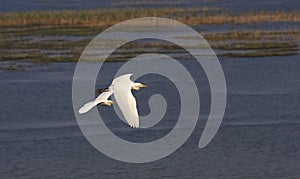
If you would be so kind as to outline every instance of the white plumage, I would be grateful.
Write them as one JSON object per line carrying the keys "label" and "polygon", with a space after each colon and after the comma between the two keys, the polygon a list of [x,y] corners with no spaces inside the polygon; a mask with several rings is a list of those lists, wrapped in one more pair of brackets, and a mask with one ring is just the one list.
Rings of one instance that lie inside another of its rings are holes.
{"label": "white plumage", "polygon": [[127,74],[119,77],[113,80],[112,84],[114,89],[114,96],[119,107],[124,117],[130,126],[135,128],[139,127],[139,119],[137,110],[136,105],[136,101],[134,97],[131,92],[132,87],[133,89],[134,82],[130,80],[131,74]]}
{"label": "white plumage", "polygon": [[138,128],[139,126],[139,118],[137,109],[136,105],[136,101],[134,97],[131,92],[132,89],[137,90],[138,90],[143,87],[147,87],[147,86],[141,83],[135,83],[129,79],[133,75],[131,74],[127,74],[120,76],[113,80],[112,84],[110,85],[108,89],[102,90],[100,91],[105,91],[99,95],[94,101],[89,102],[84,105],[79,109],[79,113],[82,114],[87,112],[93,108],[95,106],[99,104],[101,105],[105,105],[109,106],[114,103],[110,100],[107,99],[113,94],[120,109],[125,119],[130,126],[134,128]]}
{"label": "white plumage", "polygon": [[111,106],[110,105],[114,103],[110,100],[107,99],[112,95],[110,94],[114,93],[110,90],[109,91],[101,93],[94,101],[89,102],[85,104],[79,109],[79,113],[82,114],[87,112],[97,105],[100,104]]}

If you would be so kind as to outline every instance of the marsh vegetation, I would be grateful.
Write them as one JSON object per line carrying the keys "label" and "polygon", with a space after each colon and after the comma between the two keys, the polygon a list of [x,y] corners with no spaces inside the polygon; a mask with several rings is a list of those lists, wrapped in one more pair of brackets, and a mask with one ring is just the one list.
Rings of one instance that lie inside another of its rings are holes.
{"label": "marsh vegetation", "polygon": [[[299,31],[296,24],[300,22],[300,12],[296,11],[253,11],[249,12],[235,13],[214,8],[203,7],[205,8],[163,8],[133,9],[90,10],[62,11],[45,11],[29,12],[7,13],[0,13],[1,37],[0,47],[1,47],[0,61],[26,61],[42,63],[47,62],[64,62],[77,61],[83,49],[90,41],[96,35],[108,27],[128,19],[140,17],[165,17],[177,20],[193,27],[200,32],[216,52],[218,56],[243,57],[262,56],[275,56],[296,55],[299,51]],[[149,52],[153,52],[154,48],[158,52],[171,52],[182,53],[177,47],[158,43],[147,43],[145,44],[131,44],[125,47],[132,50],[123,51],[109,61],[119,61],[138,54]],[[272,24],[282,24],[286,23],[294,25],[283,29],[274,29],[268,30],[261,28],[265,23]],[[216,27],[214,31],[202,30],[211,26]],[[225,30],[221,30],[217,28],[224,25],[229,27]],[[174,38],[194,38],[182,35]],[[255,26],[245,30],[244,26]],[[134,48],[138,46],[143,48]]]}

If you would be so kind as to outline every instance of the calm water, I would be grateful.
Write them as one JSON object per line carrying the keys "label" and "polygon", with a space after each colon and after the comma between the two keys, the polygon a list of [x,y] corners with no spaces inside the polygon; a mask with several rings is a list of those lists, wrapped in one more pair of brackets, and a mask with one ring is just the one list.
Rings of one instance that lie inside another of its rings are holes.
{"label": "calm water", "polygon": [[240,12],[251,10],[271,10],[271,11],[280,9],[281,10],[300,10],[300,4],[298,0],[267,0],[263,1],[257,0],[253,0],[245,5],[245,0],[225,0],[227,1],[215,0],[202,1],[196,0],[180,0],[173,2],[169,0],[153,1],[158,3],[156,4],[151,2],[149,3],[146,1],[135,1],[113,0],[104,1],[100,0],[84,0],[86,1],[78,0],[59,0],[49,0],[45,1],[39,0],[0,0],[0,12],[32,11],[41,10],[54,10],[79,9],[116,8],[146,8],[175,7],[213,7],[224,8]]}
{"label": "calm water", "polygon": [[[287,57],[246,58],[222,58],[221,61],[227,82],[228,96],[226,112],[221,126],[217,134],[210,144],[205,149],[198,149],[198,142],[210,108],[210,89],[205,75],[200,66],[191,61],[182,61],[197,80],[201,99],[201,114],[196,128],[189,140],[176,152],[164,159],[146,164],[130,164],[113,160],[100,153],[90,145],[81,132],[77,124],[72,107],[72,80],[75,64],[71,63],[36,65],[31,64],[27,71],[0,71],[0,97],[1,101],[0,114],[0,178],[51,178],[55,177],[70,178],[163,178],[300,178],[300,70],[299,55]],[[178,99],[173,97],[179,95],[169,81],[158,76],[150,75],[140,79],[152,88],[135,93],[141,115],[146,115],[150,111],[147,105],[148,97],[155,93],[161,93],[171,105],[165,117],[159,124],[148,130],[133,131],[118,119],[115,115],[111,116],[112,108],[97,108],[105,117],[105,123],[115,134],[124,139],[140,142],[145,142],[161,138],[169,132],[176,122],[178,114]],[[104,1],[96,0],[79,1],[57,0],[42,1],[38,0],[0,0],[0,12],[44,10],[83,9],[126,7],[121,0]],[[213,1],[202,1],[190,0],[180,4],[162,4],[158,7],[195,7],[210,6],[230,9],[236,11],[259,10],[300,10],[300,3],[296,0],[252,1],[245,6],[245,0]],[[100,74],[97,87],[104,87],[110,83],[116,70],[123,63],[107,63]],[[259,27],[255,24],[251,24],[235,27],[247,29],[257,28],[267,30],[282,28],[296,29],[300,26],[294,23],[281,25],[268,23]],[[204,31],[225,30],[232,29],[228,26],[205,26]],[[145,4],[131,7],[157,7],[153,5]]]}
{"label": "calm water", "polygon": [[[97,178],[152,178],[156,177],[183,178],[197,177],[202,178],[300,178],[300,172],[300,77],[300,65],[299,56],[292,56],[288,57],[254,58],[224,58],[220,60],[224,70],[228,89],[228,97],[226,113],[220,129],[210,144],[205,149],[198,149],[198,143],[203,125],[207,119],[210,98],[207,80],[201,69],[191,61],[183,62],[198,80],[198,87],[200,87],[201,105],[201,114],[196,129],[190,138],[181,148],[171,155],[161,160],[145,164],[132,164],[115,161],[100,153],[89,144],[80,131],[73,113],[71,94],[72,77],[75,64],[69,63],[37,65],[24,72],[20,71],[0,71],[0,94],[1,98],[0,119],[0,172],[1,178],[60,177],[72,178],[76,177]],[[165,95],[171,104],[175,102],[168,96],[177,95],[176,91],[170,89],[164,85],[165,79],[153,76],[143,78],[152,88],[136,94],[142,114],[146,114],[148,109],[145,103],[148,94],[158,91],[157,86],[162,88],[160,92],[170,90]],[[131,133],[130,129],[118,119],[107,118],[107,125],[120,137],[142,139],[150,132],[141,130],[139,135]],[[172,125],[176,120],[176,112],[171,112],[165,120],[153,128],[151,135],[155,137],[160,137],[171,129]],[[109,84],[114,72],[123,63],[107,63],[102,70],[107,74],[103,81],[99,81],[99,88]],[[102,113],[108,117],[109,108],[98,108]]]}

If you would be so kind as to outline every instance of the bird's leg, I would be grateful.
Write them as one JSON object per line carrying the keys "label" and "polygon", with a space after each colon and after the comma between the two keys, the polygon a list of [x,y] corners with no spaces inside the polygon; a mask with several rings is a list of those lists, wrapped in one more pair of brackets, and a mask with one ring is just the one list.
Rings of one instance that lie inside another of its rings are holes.
{"label": "bird's leg", "polygon": [[99,104],[102,106],[111,106],[114,102],[110,100],[106,100],[108,101],[102,102]]}
{"label": "bird's leg", "polygon": [[102,88],[104,89],[98,89],[97,88],[96,93],[100,94],[104,92],[106,92],[110,89],[106,88]]}

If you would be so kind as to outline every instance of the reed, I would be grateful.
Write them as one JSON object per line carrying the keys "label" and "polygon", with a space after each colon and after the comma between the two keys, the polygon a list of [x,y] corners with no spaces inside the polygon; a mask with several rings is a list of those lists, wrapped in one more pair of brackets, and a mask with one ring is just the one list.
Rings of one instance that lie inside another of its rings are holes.
{"label": "reed", "polygon": [[[241,24],[271,22],[300,22],[300,11],[294,11],[287,12],[279,11],[270,12],[262,11],[235,13],[207,8],[189,8],[185,9],[181,8],[125,9],[97,10],[31,12],[13,13],[0,13],[0,61],[11,61],[15,60],[28,61],[40,63],[51,62],[64,62],[77,61],[83,49],[95,35],[99,34],[103,29],[122,21],[133,18],[154,16],[176,19],[186,24],[194,26],[202,24]],[[217,49],[218,56],[243,57],[258,57],[269,56],[296,55],[299,51],[300,32],[297,28],[293,30],[270,31],[248,30],[233,30],[226,32],[214,32],[204,33],[203,36],[211,45],[213,49]],[[177,46],[157,42],[145,44],[135,43],[126,45],[122,47],[124,51],[118,51],[107,60],[109,61],[125,61],[134,56],[148,52],[165,53],[184,53],[184,51]],[[72,36],[80,36],[79,40],[70,40],[52,39],[53,36],[62,38]],[[181,36],[173,38],[194,38],[187,36]],[[14,68],[7,68],[13,70]]]}
{"label": "reed", "polygon": [[288,56],[297,55],[297,52],[281,51],[257,51],[255,52],[246,52],[232,53],[228,53],[218,54],[219,57],[240,57],[238,58],[245,57],[261,57],[278,56]]}
{"label": "reed", "polygon": [[[270,31],[264,30],[266,31],[252,30],[248,31],[238,30],[235,29],[227,32],[212,32],[204,34],[202,35],[209,41],[214,41],[239,40],[265,40],[263,41],[272,40],[298,40],[300,36],[300,30],[295,29],[293,30]],[[180,37],[183,38],[190,38],[188,37]]]}
{"label": "reed", "polygon": [[104,27],[112,25],[125,20],[141,17],[166,17],[175,19],[189,25],[212,24],[240,24],[266,22],[300,22],[300,11],[292,11],[288,12],[280,11],[271,12],[265,11],[245,12],[241,13],[235,13],[224,11],[209,11],[203,7],[202,9],[196,8],[189,8],[185,9],[181,8],[161,8],[163,9],[154,8],[152,9],[114,9],[108,10],[100,9],[96,10],[64,11],[47,11],[11,13],[0,13],[0,25],[3,26],[73,26]]}

